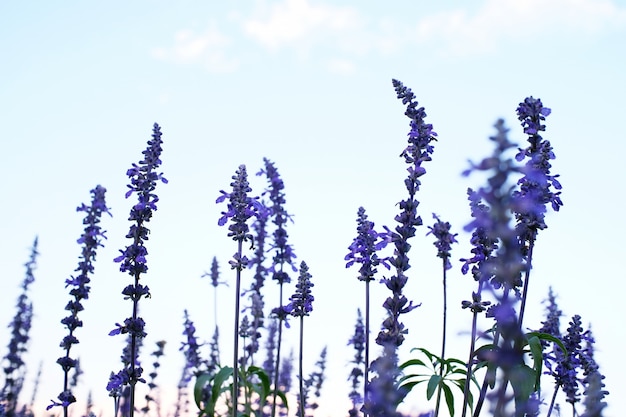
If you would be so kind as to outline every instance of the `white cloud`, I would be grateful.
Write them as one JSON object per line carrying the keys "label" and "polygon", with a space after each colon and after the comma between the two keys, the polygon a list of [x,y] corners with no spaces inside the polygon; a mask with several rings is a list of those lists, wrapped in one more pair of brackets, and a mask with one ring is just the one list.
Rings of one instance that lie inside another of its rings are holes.
{"label": "white cloud", "polygon": [[234,59],[228,58],[226,53],[232,42],[227,36],[220,32],[215,24],[212,22],[204,33],[196,34],[190,30],[182,30],[175,34],[174,41],[174,45],[170,48],[157,48],[152,51],[155,58],[187,64],[192,63],[198,63],[204,66],[207,70],[215,72],[228,72],[236,70],[239,65],[238,61]]}
{"label": "white cloud", "polygon": [[263,4],[254,16],[243,21],[243,28],[246,34],[270,50],[276,50],[283,47],[309,47],[321,40],[327,40],[342,36],[349,32],[357,29],[361,21],[357,10],[347,7],[339,7],[321,4],[312,4],[307,0],[286,0],[274,4],[268,9],[267,5]]}
{"label": "white cloud", "polygon": [[435,14],[422,18],[417,24],[413,38],[419,43],[431,43],[435,41],[443,41],[442,48],[448,54],[460,55],[487,52],[496,48],[501,40],[529,41],[541,41],[538,36],[576,36],[597,34],[609,29],[626,26],[626,9],[621,9],[609,0],[488,0],[472,15],[465,9],[456,9]]}

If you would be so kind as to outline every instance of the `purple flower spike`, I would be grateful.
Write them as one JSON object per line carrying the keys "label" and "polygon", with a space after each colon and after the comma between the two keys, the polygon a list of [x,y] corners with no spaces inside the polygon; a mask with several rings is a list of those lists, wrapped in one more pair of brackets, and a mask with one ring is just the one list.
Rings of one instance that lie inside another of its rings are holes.
{"label": "purple flower spike", "polygon": [[64,374],[64,382],[63,391],[58,395],[59,402],[52,400],[52,404],[47,408],[49,409],[55,406],[61,406],[65,409],[63,414],[67,414],[67,407],[77,399],[72,395],[69,377],[69,371],[77,366],[78,361],[69,357],[72,346],[79,343],[74,334],[76,329],[83,326],[83,322],[78,319],[78,313],[84,309],[82,301],[88,299],[90,290],[90,276],[94,271],[93,261],[95,261],[97,248],[103,246],[101,241],[107,238],[99,223],[103,213],[111,214],[105,202],[106,189],[99,185],[91,190],[92,200],[90,205],[81,204],[76,210],[87,213],[82,223],[86,225],[83,233],[77,242],[83,245],[78,266],[75,271],[79,274],[75,277],[71,277],[65,281],[67,287],[71,287],[70,294],[73,298],[68,303],[65,308],[70,315],[62,319],[61,323],[67,328],[68,334],[62,340],[60,346],[66,353],[56,361],[62,367]]}
{"label": "purple flower spike", "polygon": [[388,243],[386,233],[379,233],[374,230],[374,223],[368,220],[368,217],[363,207],[359,207],[357,217],[357,236],[348,248],[351,251],[345,256],[344,260],[349,261],[345,264],[347,269],[356,263],[361,264],[358,279],[362,281],[372,281],[377,271],[376,267],[381,263],[389,270],[389,265],[386,258],[380,259],[376,252],[384,248]]}
{"label": "purple flower spike", "polygon": [[252,236],[249,232],[249,227],[246,221],[257,214],[260,203],[254,198],[247,196],[252,191],[248,184],[247,173],[245,165],[240,165],[235,174],[232,178],[234,182],[231,182],[232,192],[219,191],[223,194],[217,198],[216,203],[220,203],[228,199],[227,208],[227,212],[222,212],[222,216],[217,223],[221,226],[225,225],[230,218],[231,224],[228,228],[229,230],[228,237],[232,237],[236,241],[245,241],[252,240]]}
{"label": "purple flower spike", "polygon": [[519,106],[517,110],[518,117],[528,137],[529,146],[524,149],[520,149],[515,158],[519,161],[528,159],[522,171],[524,175],[518,182],[519,190],[514,192],[515,202],[515,209],[519,239],[523,246],[524,254],[526,255],[539,230],[547,228],[545,221],[546,205],[550,204],[555,211],[559,210],[563,203],[560,197],[561,191],[554,191],[562,188],[557,175],[552,175],[550,171],[551,167],[550,161],[555,158],[550,142],[542,138],[539,132],[545,131],[546,126],[542,123],[551,111],[542,104],[541,100],[528,97]]}
{"label": "purple flower spike", "polygon": [[436,221],[433,226],[428,226],[429,230],[428,235],[432,234],[437,240],[433,243],[438,250],[437,256],[443,259],[445,263],[445,269],[447,270],[451,269],[450,256],[451,247],[452,243],[458,243],[456,239],[457,234],[451,234],[450,232],[451,226],[449,222],[442,222],[437,215],[433,213],[433,217]]}
{"label": "purple flower spike", "polygon": [[126,238],[133,240],[114,261],[120,263],[120,271],[128,273],[133,279],[133,283],[123,289],[124,298],[130,300],[133,304],[131,317],[125,319],[124,324],[116,324],[116,328],[111,331],[109,335],[128,334],[127,352],[123,355],[123,369],[116,374],[112,372],[107,388],[110,395],[118,399],[125,386],[129,386],[129,393],[130,417],[134,412],[135,386],[137,382],[146,382],[141,376],[143,370],[138,361],[139,348],[146,333],[144,320],[138,316],[138,303],[141,298],[150,298],[149,287],[140,284],[140,276],[148,271],[147,258],[148,253],[145,244],[151,231],[144,225],[150,221],[153,213],[157,208],[158,197],[154,192],[158,182],[168,183],[163,174],[157,172],[161,164],[162,143],[160,127],[155,123],[153,127],[152,137],[147,143],[147,148],[141,153],[145,156],[138,164],[134,164],[127,172],[130,182],[126,198],[136,193],[138,202],[131,207],[129,219],[132,223]]}
{"label": "purple flower spike", "polygon": [[286,308],[293,316],[297,317],[308,316],[313,309],[312,304],[314,298],[311,292],[311,288],[315,285],[311,281],[312,275],[308,272],[309,269],[306,263],[302,260],[300,267],[300,272],[295,292],[290,299],[290,302]]}

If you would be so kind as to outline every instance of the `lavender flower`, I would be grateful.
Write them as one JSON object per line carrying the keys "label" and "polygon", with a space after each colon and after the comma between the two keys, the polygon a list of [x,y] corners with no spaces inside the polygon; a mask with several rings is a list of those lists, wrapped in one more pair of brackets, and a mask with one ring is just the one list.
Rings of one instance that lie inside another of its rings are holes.
{"label": "lavender flower", "polygon": [[[312,309],[312,302],[315,301],[310,289],[315,285],[310,281],[312,277],[306,264],[303,260],[300,265],[300,272],[295,292],[290,299],[291,300],[285,310],[295,317],[300,317],[299,368],[299,388],[300,398],[304,398],[303,375],[303,356],[304,342],[303,338],[304,332],[304,316],[308,316]],[[304,417],[304,411],[305,403],[301,401],[300,412],[300,417]]]}
{"label": "lavender flower", "polygon": [[540,99],[529,97],[521,103],[517,109],[518,118],[522,123],[525,133],[529,135],[528,141],[530,145],[525,149],[520,148],[516,158],[519,162],[528,157],[528,159],[522,171],[524,175],[518,180],[519,190],[513,192],[514,204],[513,208],[517,222],[516,228],[521,247],[522,254],[525,258],[527,266],[525,273],[519,318],[521,324],[523,320],[527,296],[534,244],[539,230],[547,228],[545,221],[546,205],[550,203],[554,211],[558,211],[563,204],[560,197],[560,191],[555,192],[551,189],[560,190],[562,186],[557,179],[558,175],[551,175],[550,170],[551,166],[550,161],[555,158],[550,142],[543,139],[539,132],[545,130],[546,126],[542,123],[551,112],[549,108],[544,107]]}
{"label": "lavender flower", "polygon": [[289,305],[287,307],[288,310],[293,316],[298,317],[308,316],[312,309],[312,303],[314,299],[310,289],[315,285],[310,281],[312,276],[309,272],[309,268],[303,260],[300,265],[300,271],[295,293],[291,296]]}
{"label": "lavender flower", "polygon": [[273,258],[273,263],[269,270],[273,274],[272,278],[280,284],[287,283],[291,281],[289,276],[283,268],[284,265],[291,265],[293,272],[297,271],[294,264],[296,257],[292,247],[287,241],[288,235],[286,230],[286,226],[289,221],[293,221],[291,215],[285,210],[285,202],[284,183],[275,166],[269,159],[264,158],[264,168],[259,171],[256,175],[261,175],[265,174],[269,182],[269,187],[264,191],[263,195],[269,194],[269,199],[271,204],[268,208],[270,217],[276,228],[273,233],[274,241],[271,249],[275,250],[275,254]]}
{"label": "lavender flower", "polygon": [[[282,338],[282,323],[288,312],[283,304],[283,285],[292,281],[286,269],[290,265],[293,272],[298,271],[294,264],[296,256],[292,247],[287,241],[288,235],[286,228],[288,222],[293,221],[291,215],[285,210],[285,202],[284,183],[273,162],[264,157],[264,167],[256,175],[265,175],[269,183],[263,194],[269,196],[270,203],[267,207],[268,215],[275,227],[273,234],[273,242],[270,248],[274,253],[271,266],[266,271],[272,274],[272,279],[279,283],[279,306],[272,309],[272,313],[279,321],[276,344],[275,368],[270,374],[274,375],[273,384],[277,387],[280,365]],[[272,417],[276,415],[276,395],[274,390],[272,413]]]}
{"label": "lavender flower", "polygon": [[457,234],[451,234],[450,231],[451,226],[449,222],[442,222],[437,215],[433,213],[433,217],[436,221],[433,226],[428,226],[429,230],[428,235],[432,234],[437,239],[434,244],[438,251],[437,256],[443,259],[445,269],[447,270],[451,269],[450,256],[451,247],[452,243],[458,243],[456,239]]}
{"label": "lavender flower", "polygon": [[245,165],[240,165],[233,177],[232,175],[233,182],[231,182],[232,192],[228,193],[222,190],[220,192],[222,195],[217,198],[216,203],[221,203],[228,199],[227,208],[227,212],[222,212],[222,217],[218,220],[218,225],[222,226],[226,224],[230,218],[231,224],[228,228],[229,230],[228,237],[232,237],[233,240],[241,242],[251,240],[252,236],[249,232],[249,227],[246,221],[257,214],[259,204],[254,198],[247,196],[252,190],[249,186],[246,169]]}
{"label": "lavender flower", "polygon": [[156,341],[156,350],[152,354],[155,358],[153,364],[153,370],[150,372],[149,377],[150,379],[148,383],[149,392],[145,396],[146,404],[141,410],[143,414],[147,416],[150,410],[150,404],[155,403],[158,412],[160,408],[160,401],[155,397],[158,387],[156,383],[156,379],[158,375],[158,371],[160,367],[160,360],[164,353],[164,347],[166,344],[166,340]]}
{"label": "lavender flower", "polygon": [[431,160],[431,155],[434,149],[431,143],[437,135],[432,129],[432,125],[425,123],[426,112],[423,107],[417,108],[418,104],[412,91],[397,80],[393,80],[393,85],[399,99],[407,106],[405,115],[411,119],[408,145],[401,154],[407,164],[412,164],[407,170],[409,175],[405,180],[405,185],[409,195],[407,199],[399,202],[399,206],[402,211],[394,218],[398,224],[394,230],[388,232],[389,238],[395,247],[394,256],[389,259],[390,264],[396,268],[396,275],[382,280],[393,295],[386,300],[383,306],[387,311],[389,318],[383,322],[383,329],[378,335],[377,344],[384,345],[399,346],[403,343],[406,330],[403,324],[399,322],[399,316],[417,308],[401,293],[408,279],[404,273],[410,268],[408,254],[410,247],[408,240],[415,235],[416,227],[422,225],[421,217],[417,215],[417,207],[419,203],[414,197],[421,184],[420,177],[427,173],[421,164]]}
{"label": "lavender flower", "polygon": [[470,259],[463,258],[459,260],[463,263],[461,270],[463,274],[467,274],[470,269],[475,280],[479,282],[485,280],[491,279],[492,275],[486,274],[483,267],[488,263],[484,261],[489,259],[498,247],[498,241],[495,236],[489,236],[488,230],[483,226],[489,224],[489,207],[483,203],[479,194],[470,188],[468,188],[467,192],[470,203],[471,216],[476,220],[469,227],[465,227],[465,231],[473,230],[470,242],[473,247],[471,251],[473,255]]}
{"label": "lavender flower", "polygon": [[[523,364],[524,353],[522,347],[523,335],[514,306],[516,299],[513,294],[518,292],[522,284],[521,274],[525,267],[521,254],[520,245],[516,232],[511,226],[511,209],[513,205],[509,182],[511,176],[518,173],[519,169],[512,160],[504,155],[515,145],[509,141],[504,121],[500,119],[495,124],[497,134],[489,138],[494,142],[495,148],[493,154],[464,172],[465,176],[474,171],[492,171],[486,186],[470,194],[473,220],[466,226],[466,230],[473,230],[474,258],[466,261],[463,270],[467,271],[469,264],[474,263],[477,269],[472,272],[479,281],[478,291],[474,292],[472,302],[464,301],[462,306],[471,307],[474,314],[472,326],[472,341],[476,332],[476,314],[483,309],[482,292],[488,288],[498,301],[488,309],[487,316],[495,319],[497,328],[493,343],[496,347],[483,358],[503,371],[500,385],[491,395],[496,414],[501,415],[508,400],[506,391],[517,365]],[[494,384],[494,372],[491,368],[486,375],[474,415],[478,415],[484,399],[488,382]],[[471,375],[471,364],[475,346],[471,343],[467,371],[467,380]],[[516,410],[526,409],[528,398],[517,398]],[[463,409],[463,417],[467,411],[468,398],[465,394]]]}
{"label": "lavender flower", "polygon": [[351,251],[345,256],[344,260],[349,261],[345,264],[347,269],[356,263],[361,264],[358,279],[365,282],[372,281],[377,270],[376,267],[381,263],[389,269],[389,266],[384,257],[381,261],[376,252],[382,249],[386,246],[387,242],[385,233],[379,233],[374,230],[374,223],[368,220],[368,217],[363,207],[359,207],[357,215],[357,236],[348,248]]}
{"label": "lavender flower", "polygon": [[64,308],[71,314],[60,321],[69,332],[63,339],[60,346],[66,353],[56,361],[62,367],[64,374],[64,381],[63,390],[58,397],[61,402],[53,401],[47,408],[48,410],[55,406],[62,406],[64,410],[64,417],[68,415],[68,405],[76,401],[72,393],[68,376],[71,369],[75,367],[78,372],[78,361],[70,357],[70,351],[73,345],[79,343],[74,333],[76,329],[83,326],[83,321],[78,319],[78,313],[84,309],[82,301],[88,299],[90,290],[90,279],[89,275],[93,273],[94,269],[93,263],[96,258],[96,249],[102,245],[101,241],[107,237],[99,224],[103,213],[110,213],[105,201],[105,188],[99,185],[91,190],[92,200],[89,206],[83,204],[76,209],[87,213],[82,223],[86,226],[83,233],[77,242],[83,245],[79,263],[76,270],[79,274],[66,280],[66,287],[71,286],[70,294],[73,298]]}
{"label": "lavender flower", "polygon": [[398,97],[406,107],[405,115],[411,120],[408,145],[400,155],[410,167],[406,169],[409,174],[404,183],[408,193],[408,198],[399,202],[401,212],[394,218],[398,224],[394,229],[387,232],[388,239],[394,244],[394,255],[388,261],[395,269],[395,275],[381,280],[393,294],[385,300],[383,306],[387,312],[387,317],[382,324],[382,329],[379,333],[376,342],[384,348],[382,356],[374,361],[371,368],[378,374],[367,388],[364,410],[371,417],[396,415],[395,409],[406,393],[399,390],[397,384],[399,373],[397,366],[397,348],[404,342],[404,335],[408,331],[399,319],[400,315],[408,313],[419,306],[411,303],[402,292],[408,280],[405,273],[410,267],[408,253],[411,247],[408,240],[414,236],[417,227],[422,225],[422,218],[416,214],[419,202],[414,198],[421,184],[420,178],[426,173],[423,163],[431,160],[434,148],[431,142],[435,141],[437,135],[433,130],[432,125],[425,122],[426,113],[423,107],[419,107],[413,92],[399,81],[394,79],[392,83]]}
{"label": "lavender flower", "polygon": [[580,357],[581,353],[582,336],[583,332],[581,324],[581,317],[578,315],[574,315],[566,333],[563,338],[563,342],[567,352],[567,356],[562,358],[555,370],[555,381],[557,385],[561,387],[566,396],[566,401],[573,405],[580,400],[578,385],[577,371],[582,365]]}
{"label": "lavender flower", "polygon": [[124,324],[116,324],[117,328],[111,331],[109,335],[128,334],[130,345],[129,363],[120,371],[111,377],[106,389],[110,392],[114,392],[123,386],[129,385],[130,391],[130,417],[134,415],[135,385],[139,382],[144,382],[141,376],[143,370],[137,363],[138,346],[146,335],[144,320],[138,316],[138,305],[141,298],[150,296],[149,287],[140,284],[140,276],[148,271],[146,257],[148,253],[144,242],[148,240],[149,229],[145,225],[151,218],[153,213],[157,208],[158,197],[154,192],[158,181],[168,183],[161,173],[156,173],[161,163],[160,156],[162,152],[162,144],[160,126],[155,123],[153,127],[152,139],[147,142],[148,146],[143,152],[144,158],[139,164],[135,164],[126,172],[131,182],[128,186],[127,198],[133,194],[137,194],[138,202],[131,208],[129,219],[133,223],[126,237],[132,239],[132,243],[126,247],[114,261],[120,263],[120,271],[128,273],[133,279],[133,284],[127,286],[122,292],[126,299],[131,300],[133,304],[131,317],[125,319]]}
{"label": "lavender flower", "polygon": [[[450,258],[451,244],[457,242],[455,238],[458,234],[450,234],[451,227],[450,223],[441,221],[437,215],[433,213],[433,217],[436,221],[433,226],[428,226],[430,231],[426,235],[433,234],[436,238],[434,245],[438,251],[437,256],[442,258],[443,264],[443,314],[442,335],[441,362],[445,360],[445,353],[447,330],[447,276],[446,271],[451,268]],[[440,404],[442,385],[438,385],[437,390],[435,416],[438,415]],[[439,377],[443,380],[444,367],[440,365],[439,372]]]}
{"label": "lavender flower", "polygon": [[23,385],[25,363],[22,356],[27,352],[27,348],[33,313],[33,307],[28,295],[29,286],[35,281],[34,272],[36,265],[38,238],[36,237],[33,243],[30,254],[29,261],[25,264],[26,270],[25,276],[21,286],[22,291],[17,300],[15,316],[12,321],[8,326],[11,330],[11,337],[8,346],[8,353],[3,357],[6,364],[3,368],[5,376],[5,382],[0,395],[0,404],[4,409],[3,415],[10,417],[16,416],[17,401]]}
{"label": "lavender flower", "polygon": [[180,380],[178,386],[178,395],[175,416],[179,416],[188,412],[188,401],[185,390],[192,377],[200,372],[200,368],[204,365],[199,351],[201,345],[198,341],[195,334],[196,330],[194,323],[190,318],[187,310],[185,308],[184,313],[184,327],[183,334],[185,338],[179,350],[182,351],[185,357],[185,362]]}
{"label": "lavender flower", "polygon": [[254,291],[250,293],[250,299],[251,305],[249,309],[251,317],[248,330],[250,341],[245,347],[246,353],[250,360],[251,365],[254,363],[254,354],[258,352],[259,348],[259,341],[261,337],[260,329],[263,327],[264,316],[264,312],[263,310],[264,304],[262,296],[258,291]]}
{"label": "lavender flower", "polygon": [[357,236],[349,247],[350,252],[345,256],[344,260],[349,261],[345,264],[347,269],[356,263],[360,264],[358,280],[365,282],[365,341],[365,359],[364,379],[365,379],[363,398],[367,391],[367,384],[369,380],[369,345],[370,323],[370,283],[377,272],[377,266],[382,263],[388,270],[390,267],[386,258],[380,259],[377,254],[378,251],[384,248],[387,244],[388,233],[379,233],[374,230],[374,223],[368,220],[368,217],[363,207],[359,207],[357,214]]}
{"label": "lavender flower", "polygon": [[521,103],[517,109],[518,118],[524,128],[524,133],[528,134],[529,147],[520,150],[516,157],[518,161],[528,158],[523,171],[524,175],[518,182],[520,189],[513,194],[518,201],[516,206],[517,230],[525,251],[528,251],[528,246],[535,238],[538,231],[546,228],[545,220],[546,204],[550,204],[556,212],[563,204],[560,198],[560,192],[553,192],[552,188],[558,190],[562,188],[558,180],[559,175],[550,175],[550,160],[555,158],[550,142],[542,138],[539,132],[545,130],[546,126],[542,123],[551,112],[549,108],[544,107],[540,99],[529,97]]}
{"label": "lavender flower", "polygon": [[249,185],[245,165],[240,165],[232,179],[232,192],[219,191],[223,194],[215,201],[219,204],[228,198],[228,211],[224,212],[218,222],[220,226],[226,225],[227,220],[231,219],[228,236],[237,242],[237,251],[230,262],[232,268],[236,270],[235,313],[233,363],[233,389],[232,393],[233,409],[233,417],[236,417],[238,396],[239,392],[238,381],[239,324],[241,285],[241,272],[248,265],[248,260],[243,254],[243,242],[254,239],[249,232],[248,220],[252,217],[257,215],[260,205],[256,199],[247,195],[252,191]]}
{"label": "lavender flower", "polygon": [[351,361],[354,365],[349,378],[351,382],[352,391],[349,393],[349,397],[352,403],[352,407],[349,411],[350,417],[355,417],[359,415],[358,405],[363,403],[363,397],[358,389],[360,385],[360,379],[364,376],[364,372],[362,368],[367,364],[364,361],[364,355],[366,335],[362,317],[361,310],[357,308],[357,320],[354,333],[350,340],[348,341],[348,345],[352,345],[355,351],[353,360]]}

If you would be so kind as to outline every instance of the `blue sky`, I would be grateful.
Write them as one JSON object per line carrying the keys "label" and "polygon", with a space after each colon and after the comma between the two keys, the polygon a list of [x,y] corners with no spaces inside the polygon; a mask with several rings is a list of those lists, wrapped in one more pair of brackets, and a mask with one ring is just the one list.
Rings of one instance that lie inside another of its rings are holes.
{"label": "blue sky", "polygon": [[[61,353],[57,346],[64,334],[60,321],[68,296],[63,283],[77,265],[82,218],[74,208],[89,199],[89,190],[99,184],[105,186],[114,217],[102,222],[110,237],[98,255],[92,293],[85,307],[77,351],[84,363],[82,398],[90,388],[99,407],[107,398],[104,389],[110,370],[117,370],[123,340],[106,334],[131,311],[119,292],[129,281],[111,261],[124,246],[131,201],[125,201],[126,169],[140,158],[155,121],[162,126],[164,143],[163,170],[170,183],[157,189],[161,202],[152,222],[147,282],[154,295],[141,306],[148,328],[146,355],[160,339],[169,341],[160,379],[164,390],[171,393],[178,381],[182,357],[179,352],[184,308],[188,308],[203,339],[208,340],[213,324],[213,295],[207,281],[199,279],[215,255],[224,266],[236,248],[217,223],[222,208],[213,203],[240,163],[257,172],[264,156],[274,161],[286,184],[287,208],[295,217],[288,230],[297,255],[309,265],[315,284],[315,310],[306,321],[308,370],[324,345],[328,345],[330,371],[319,416],[341,415],[347,408],[350,351],[346,346],[361,298],[355,271],[345,270],[343,258],[355,233],[357,207],[364,206],[375,224],[393,226],[395,203],[404,198],[405,165],[398,156],[405,145],[408,122],[390,84],[395,77],[414,90],[440,137],[419,194],[421,216],[428,225],[434,211],[461,233],[454,259],[469,255],[468,236],[460,232],[469,219],[465,189],[482,185],[482,177],[461,178],[469,159],[478,160],[491,151],[488,137],[497,118],[504,117],[515,142],[525,141],[514,114],[518,103],[530,94],[554,110],[548,118],[546,135],[556,151],[553,172],[561,174],[564,208],[547,216],[549,228],[539,235],[526,325],[539,327],[548,286],[554,287],[565,315],[580,314],[596,335],[599,361],[611,392],[609,416],[626,407],[618,382],[626,370],[621,356],[624,337],[618,327],[626,279],[621,262],[626,225],[623,219],[623,157],[626,151],[624,129],[626,2],[605,0],[501,1],[393,2],[279,0],[269,1],[200,2],[137,1],[132,3],[52,2],[0,3],[0,112],[2,123],[0,166],[4,200],[0,207],[3,238],[0,242],[1,292],[0,320],[9,323],[32,240],[39,235],[41,254],[32,293],[35,309],[25,397],[29,396],[38,362],[45,364],[37,401],[44,405],[61,390],[61,371],[54,362]],[[405,319],[410,333],[403,347],[405,356],[412,347],[439,348],[440,302],[439,264],[425,226],[415,239],[408,297],[424,304]],[[460,274],[457,261],[450,277],[451,335],[467,329],[469,316],[457,306],[472,295],[473,282]],[[220,323],[230,329],[233,285],[220,288]],[[449,353],[466,357],[466,337],[461,334]],[[408,412],[428,408],[415,396]],[[379,306],[387,295],[381,286],[373,300]],[[253,188],[259,192],[266,184],[254,178]],[[7,340],[8,330],[0,327],[0,340]],[[225,266],[223,279],[233,280]]]}

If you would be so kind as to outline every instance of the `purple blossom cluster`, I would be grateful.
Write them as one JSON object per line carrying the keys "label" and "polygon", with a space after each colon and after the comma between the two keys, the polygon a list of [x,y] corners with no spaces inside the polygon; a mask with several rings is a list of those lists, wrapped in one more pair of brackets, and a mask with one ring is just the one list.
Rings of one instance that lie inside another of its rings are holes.
{"label": "purple blossom cluster", "polygon": [[89,298],[91,275],[93,274],[97,248],[103,246],[101,242],[106,236],[100,225],[101,217],[104,213],[110,214],[109,209],[106,205],[105,198],[106,189],[99,185],[91,190],[92,200],[90,205],[83,204],[76,209],[86,213],[83,223],[85,228],[83,233],[76,243],[82,244],[82,251],[77,269],[78,274],[66,280],[66,287],[71,287],[70,294],[72,298],[64,309],[70,313],[60,321],[69,332],[62,340],[60,346],[64,350],[65,355],[56,360],[64,372],[64,384],[62,392],[57,397],[59,402],[53,400],[47,409],[57,406],[63,407],[65,417],[68,413],[68,406],[76,400],[70,388],[69,372],[78,366],[78,360],[70,357],[71,347],[79,342],[74,333],[78,328],[83,326],[83,322],[78,317],[79,312],[84,311],[83,301]]}
{"label": "purple blossom cluster", "polygon": [[[396,204],[395,227],[378,231],[362,206],[357,209],[356,234],[343,258],[346,268],[358,266],[357,280],[365,283],[365,300],[358,301],[357,320],[347,344],[354,349],[349,374],[349,417],[403,417],[409,393],[417,386],[425,387],[425,400],[410,415],[438,417],[446,406],[450,415],[530,416],[556,411],[559,392],[576,417],[602,416],[608,394],[595,354],[595,338],[577,313],[561,333],[561,311],[550,288],[545,318],[537,331],[528,330],[523,321],[538,231],[545,230],[548,205],[556,212],[563,206],[559,176],[552,173],[554,154],[551,143],[542,137],[550,111],[540,100],[528,96],[517,108],[517,116],[529,143],[524,149],[511,142],[503,119],[496,121],[492,154],[470,166],[463,174],[479,173],[487,179],[482,187],[468,189],[470,221],[465,227],[471,247],[469,255],[460,259],[460,274],[471,274],[476,286],[469,299],[459,305],[472,313],[467,360],[446,356],[447,333],[448,275],[453,272],[452,245],[460,240],[450,224],[435,214],[426,234],[433,236],[443,284],[441,355],[435,355],[427,349],[436,337],[417,333],[417,340],[424,345],[412,349],[409,359],[401,363],[401,349],[408,331],[406,315],[421,305],[410,300],[406,290],[412,261],[409,255],[418,227],[423,225],[417,198],[437,136],[412,90],[396,79],[391,82],[409,120],[408,143],[400,154],[408,173],[403,183],[408,195]],[[286,209],[285,184],[274,163],[266,157],[257,175],[268,181],[263,193],[254,195],[245,164],[239,165],[230,181],[231,191],[221,190],[216,203],[227,203],[216,222],[236,244],[236,251],[228,262],[234,275],[233,365],[226,366],[220,361],[221,307],[217,288],[231,280],[221,276],[217,257],[212,258],[210,272],[204,273],[213,288],[214,331],[210,343],[201,343],[196,325],[185,308],[180,351],[184,359],[175,409],[167,414],[177,417],[191,414],[191,384],[199,416],[313,417],[318,410],[327,371],[327,346],[314,364],[307,363],[310,342],[305,332],[315,299],[309,265],[303,261],[298,264],[287,230],[294,217]],[[145,321],[139,314],[139,301],[152,295],[141,279],[148,270],[146,244],[150,231],[147,226],[160,200],[155,192],[158,182],[168,183],[160,172],[162,148],[161,129],[156,123],[142,159],[126,172],[130,179],[126,199],[134,194],[138,201],[130,209],[129,243],[114,260],[134,280],[122,290],[123,298],[132,302],[132,314],[108,334],[127,336],[119,373],[112,372],[106,387],[115,404],[113,416],[133,417],[136,411],[148,417],[163,415],[157,380],[166,341],[157,341],[143,409],[136,406],[136,385],[145,381],[139,353],[147,335]],[[65,308],[69,313],[61,322],[69,332],[60,343],[65,355],[56,360],[64,372],[62,391],[48,408],[62,407],[66,417],[77,400],[74,391],[82,371],[79,360],[69,355],[78,341],[75,332],[84,325],[78,316],[90,294],[96,252],[106,237],[100,225],[102,214],[109,213],[102,186],[91,189],[92,202],[76,209],[85,213],[84,231],[78,241],[83,248],[75,275],[65,281],[72,298]],[[19,412],[18,399],[25,377],[25,359],[33,310],[28,294],[38,253],[35,239],[13,322],[7,355],[3,359],[5,382],[0,395],[0,417],[34,417],[26,405]],[[377,324],[376,357],[370,360],[370,297],[381,297],[383,321]],[[299,322],[297,360],[293,348],[285,355],[283,332],[292,331],[288,319]],[[275,291],[270,299],[278,299],[278,306],[265,306],[267,291]],[[555,391],[547,398],[545,380],[551,380]],[[292,296],[284,302],[283,292],[293,286]],[[269,277],[279,285],[271,289],[264,283]],[[289,272],[299,272],[294,284]],[[265,360],[259,360],[263,340]],[[390,272],[381,277],[380,265]],[[86,415],[92,415],[89,397]]]}
{"label": "purple blossom cluster", "polygon": [[116,323],[116,327],[108,335],[127,334],[128,338],[127,353],[123,361],[124,367],[119,372],[111,374],[107,387],[110,394],[115,397],[126,387],[130,390],[129,403],[130,410],[134,413],[135,385],[139,382],[146,382],[142,377],[143,370],[138,361],[139,347],[147,334],[145,330],[145,321],[138,314],[139,299],[150,297],[149,287],[140,283],[140,277],[148,271],[146,257],[148,253],[145,243],[148,239],[149,231],[145,224],[150,221],[153,213],[157,208],[158,197],[154,192],[158,182],[167,183],[167,179],[157,171],[162,163],[160,158],[162,151],[162,135],[159,125],[155,123],[153,127],[152,138],[147,143],[147,148],[141,153],[145,156],[138,164],[134,164],[127,172],[130,182],[126,195],[126,199],[135,193],[138,201],[131,209],[129,219],[132,223],[126,237],[132,241],[114,261],[120,263],[120,271],[128,273],[133,278],[133,283],[125,287],[122,292],[125,299],[132,301],[132,315],[124,320],[123,324]]}

